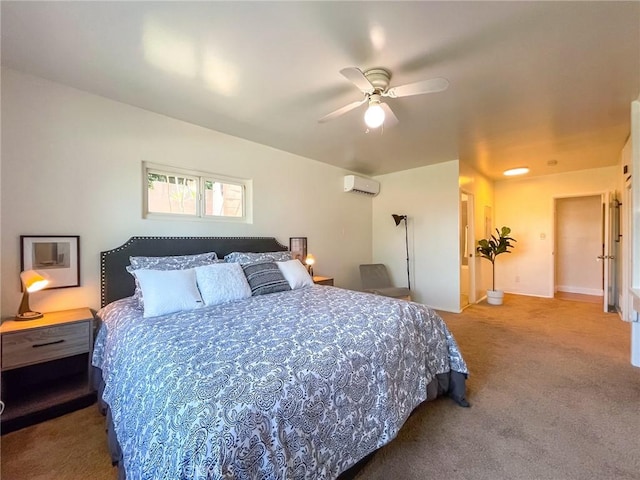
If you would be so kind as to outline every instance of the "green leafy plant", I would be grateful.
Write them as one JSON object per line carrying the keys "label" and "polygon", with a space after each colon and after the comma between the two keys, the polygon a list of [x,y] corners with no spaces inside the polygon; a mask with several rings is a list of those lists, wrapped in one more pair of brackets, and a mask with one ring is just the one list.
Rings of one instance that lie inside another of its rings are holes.
{"label": "green leafy plant", "polygon": [[505,253],[511,253],[509,249],[514,247],[511,242],[518,242],[510,236],[511,228],[504,226],[499,231],[496,227],[497,236],[492,234],[490,238],[479,240],[476,250],[480,256],[489,260],[492,265],[492,290],[495,290],[495,260],[498,255]]}

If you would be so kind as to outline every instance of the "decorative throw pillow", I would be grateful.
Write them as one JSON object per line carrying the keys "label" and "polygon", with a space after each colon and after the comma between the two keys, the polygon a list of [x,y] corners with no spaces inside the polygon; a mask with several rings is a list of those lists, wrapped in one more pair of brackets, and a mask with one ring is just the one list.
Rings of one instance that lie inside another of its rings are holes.
{"label": "decorative throw pillow", "polygon": [[278,267],[275,262],[266,262],[262,263],[254,263],[242,265],[242,268],[249,284],[253,296],[291,290],[290,286]]}
{"label": "decorative throw pillow", "polygon": [[138,269],[134,274],[139,283],[144,300],[143,318],[158,316],[181,311],[192,310],[203,306],[203,302],[196,283],[196,274],[194,269],[178,270],[158,270]]}
{"label": "decorative throw pillow", "polygon": [[306,269],[298,259],[281,262],[275,262],[289,284],[292,290],[314,285],[313,279],[309,274]]}
{"label": "decorative throw pillow", "polygon": [[278,251],[276,252],[263,252],[259,253],[249,252],[232,252],[224,257],[224,262],[233,262],[242,264],[257,263],[268,262],[285,261],[293,259],[290,251]]}
{"label": "decorative throw pillow", "polygon": [[204,303],[208,306],[247,298],[252,296],[252,292],[242,268],[239,263],[219,263],[195,268],[197,284]]}

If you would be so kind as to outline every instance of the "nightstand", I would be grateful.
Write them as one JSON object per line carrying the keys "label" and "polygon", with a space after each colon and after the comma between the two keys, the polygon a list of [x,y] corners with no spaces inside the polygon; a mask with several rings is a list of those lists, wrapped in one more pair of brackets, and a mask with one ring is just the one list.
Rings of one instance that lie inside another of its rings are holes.
{"label": "nightstand", "polygon": [[313,281],[315,284],[322,285],[326,285],[333,286],[334,284],[334,279],[331,277],[313,276]]}
{"label": "nightstand", "polygon": [[0,325],[1,345],[2,399],[6,409],[0,418],[2,434],[90,405],[95,401],[96,396],[91,384],[91,357],[93,346],[94,317],[89,307],[47,313],[40,319],[24,321],[6,320]]}

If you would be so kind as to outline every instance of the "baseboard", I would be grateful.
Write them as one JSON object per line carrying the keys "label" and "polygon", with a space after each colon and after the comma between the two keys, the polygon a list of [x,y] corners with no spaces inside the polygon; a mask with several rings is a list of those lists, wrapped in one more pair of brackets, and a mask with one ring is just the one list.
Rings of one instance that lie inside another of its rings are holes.
{"label": "baseboard", "polygon": [[605,292],[601,289],[594,289],[578,287],[557,285],[555,290],[559,292],[570,293],[597,296],[603,296]]}
{"label": "baseboard", "polygon": [[512,295],[528,297],[539,298],[554,298],[553,295],[531,294],[527,293],[517,292],[505,291],[505,294]]}

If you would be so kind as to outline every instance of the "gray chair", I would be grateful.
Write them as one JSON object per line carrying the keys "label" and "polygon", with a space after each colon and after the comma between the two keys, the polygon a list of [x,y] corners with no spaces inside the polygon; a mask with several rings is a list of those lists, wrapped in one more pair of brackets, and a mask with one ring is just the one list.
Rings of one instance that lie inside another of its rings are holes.
{"label": "gray chair", "polygon": [[392,283],[385,265],[381,264],[362,264],[359,266],[363,291],[367,292],[390,297],[411,300],[411,292],[408,288],[400,287],[395,287]]}

